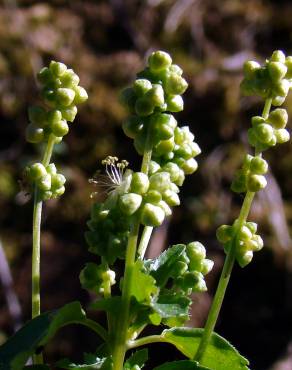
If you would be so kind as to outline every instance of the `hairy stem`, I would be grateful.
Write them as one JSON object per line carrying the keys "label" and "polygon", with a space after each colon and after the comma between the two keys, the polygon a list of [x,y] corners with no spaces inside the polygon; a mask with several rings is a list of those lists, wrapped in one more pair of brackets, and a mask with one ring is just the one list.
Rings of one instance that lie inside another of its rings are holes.
{"label": "hairy stem", "polygon": [[[34,196],[33,219],[33,235],[32,258],[32,318],[34,318],[40,314],[40,253],[41,220],[42,210],[42,200],[40,200],[39,193],[37,188],[35,185]],[[51,135],[48,140],[47,146],[46,146],[43,158],[42,163],[45,167],[49,165],[55,141],[54,136]],[[34,364],[42,364],[43,362],[41,353],[33,356],[33,360]]]}
{"label": "hairy stem", "polygon": [[136,340],[134,341],[128,341],[127,347],[130,349],[131,349],[153,343],[161,343],[166,342],[165,340],[162,336],[158,335],[153,335],[145,337]]}
{"label": "hairy stem", "polygon": [[[232,243],[230,249],[227,254],[214,298],[211,306],[205,326],[203,335],[201,340],[196,354],[194,359],[199,362],[201,361],[205,352],[216,324],[225,294],[228,285],[235,260],[235,253],[238,242],[238,233],[246,221],[248,216],[255,193],[251,192],[247,192],[245,196],[239,216],[237,226],[234,233]],[[272,99],[266,99],[262,115],[264,119],[267,119],[271,108]],[[256,148],[255,155],[261,156],[261,151],[260,153]]]}

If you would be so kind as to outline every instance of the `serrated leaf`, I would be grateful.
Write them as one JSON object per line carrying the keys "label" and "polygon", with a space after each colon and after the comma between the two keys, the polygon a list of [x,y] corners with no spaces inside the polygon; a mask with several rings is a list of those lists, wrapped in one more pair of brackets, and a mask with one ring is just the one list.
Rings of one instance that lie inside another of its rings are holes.
{"label": "serrated leaf", "polygon": [[[215,333],[213,333],[209,344],[200,365],[208,367],[213,370],[250,370],[247,366],[249,363],[247,359],[240,355],[240,354],[226,339]],[[203,334],[203,329],[181,328],[173,328],[162,331],[161,336],[165,342],[172,344],[186,356],[190,359],[193,359],[196,353]]]}
{"label": "serrated leaf", "polygon": [[188,316],[189,307],[192,301],[187,297],[178,295],[168,294],[163,295],[159,295],[157,301],[152,304],[152,308],[163,318],[178,317],[176,318]]}
{"label": "serrated leaf", "polygon": [[155,283],[155,279],[151,276],[143,271],[143,261],[136,261],[132,271],[132,279],[131,288],[130,293],[131,291],[131,296],[135,297],[139,303],[146,302],[150,303],[152,295],[157,293],[158,289]]}
{"label": "serrated leaf", "polygon": [[164,364],[154,368],[153,370],[213,370],[211,369],[206,367],[200,366],[197,362],[189,360],[184,360],[180,361],[168,362]]}
{"label": "serrated leaf", "polygon": [[38,348],[46,344],[55,334],[61,327],[74,323],[82,324],[86,318],[85,314],[79,302],[73,302],[66,305],[60,309],[44,313],[30,321],[25,325],[16,333],[3,344],[0,348],[0,369],[11,370],[19,370],[23,368],[29,357],[33,355]]}
{"label": "serrated leaf", "polygon": [[151,261],[145,261],[145,263],[148,267],[150,271],[152,276],[154,277],[156,281],[158,286],[160,287],[164,286],[175,263],[184,251],[186,247],[182,244],[172,246],[165,251],[159,256],[155,259]]}
{"label": "serrated leaf", "polygon": [[145,363],[148,359],[148,349],[144,349],[137,351],[132,354],[129,359],[128,358],[124,365],[124,370],[131,370],[133,366],[137,365],[141,368],[143,367]]}

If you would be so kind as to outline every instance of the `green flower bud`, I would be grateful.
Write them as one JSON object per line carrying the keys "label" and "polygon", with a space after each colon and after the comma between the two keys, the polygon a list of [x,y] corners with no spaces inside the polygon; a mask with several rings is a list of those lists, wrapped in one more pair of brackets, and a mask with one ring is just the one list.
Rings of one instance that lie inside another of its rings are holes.
{"label": "green flower bud", "polygon": [[180,200],[178,194],[175,192],[171,190],[166,190],[163,194],[163,198],[167,203],[170,206],[178,206],[180,204]]}
{"label": "green flower bud", "polygon": [[232,182],[231,186],[231,190],[236,193],[241,193],[246,192],[246,175],[245,171],[241,170],[237,170],[239,171],[236,171],[235,176]]}
{"label": "green flower bud", "polygon": [[275,93],[281,97],[286,97],[289,91],[290,85],[289,81],[286,79],[282,79],[282,80],[278,82],[274,85],[274,89]]}
{"label": "green flower bud", "polygon": [[254,78],[255,74],[255,72],[261,68],[260,64],[254,61],[247,61],[246,63],[245,61],[243,68],[245,77],[248,79],[250,79]]}
{"label": "green flower bud", "polygon": [[273,98],[272,101],[272,105],[275,106],[281,106],[285,101],[285,97],[279,96],[277,96]]}
{"label": "green flower bud", "polygon": [[260,175],[253,175],[255,174],[248,176],[247,181],[247,190],[251,192],[256,192],[266,187],[267,183],[267,181],[264,176]]}
{"label": "green flower bud", "polygon": [[252,238],[252,234],[250,230],[247,226],[243,225],[239,231],[239,239],[243,241],[247,241],[251,239]]}
{"label": "green flower bud", "polygon": [[141,132],[141,131],[143,127],[143,122],[142,122],[140,117],[135,116],[131,116],[124,122],[122,127],[125,134],[127,136],[133,139],[136,137],[139,132]]}
{"label": "green flower bud", "polygon": [[37,143],[41,142],[44,138],[44,133],[43,129],[32,124],[29,124],[26,128],[25,134],[26,136],[26,140],[31,143]]}
{"label": "green flower bud", "polygon": [[28,112],[30,122],[36,126],[39,127],[43,128],[44,127],[47,125],[47,117],[45,109],[41,107],[37,106],[31,106],[33,107],[29,107]]}
{"label": "green flower bud", "polygon": [[134,138],[134,146],[139,155],[143,155],[145,150],[146,135],[146,131],[145,130],[141,130],[138,135]]}
{"label": "green flower bud", "polygon": [[51,186],[53,189],[57,189],[61,187],[65,184],[66,180],[65,176],[62,174],[52,174],[51,177],[51,181],[52,185]]}
{"label": "green flower bud", "polygon": [[65,186],[62,186],[54,190],[54,192],[52,194],[53,197],[56,198],[64,194],[65,190]]}
{"label": "green flower bud", "polygon": [[180,169],[176,163],[172,162],[168,162],[167,164],[162,167],[162,171],[164,172],[168,172],[169,173],[171,182],[175,182],[178,179],[179,175]]}
{"label": "green flower bud", "polygon": [[286,125],[288,121],[288,114],[286,110],[285,109],[277,108],[269,114],[269,116],[267,120],[275,129],[280,129],[285,128]]}
{"label": "green flower bud", "polygon": [[198,279],[196,283],[192,289],[193,292],[203,292],[207,291],[207,288],[206,283],[202,274],[198,272],[194,271],[193,274],[196,274],[197,279]]}
{"label": "green flower bud", "polygon": [[170,216],[172,214],[172,210],[171,209],[167,203],[165,201],[161,200],[157,205],[164,211],[166,217]]}
{"label": "green flower bud", "polygon": [[167,172],[159,172],[152,175],[151,176],[149,180],[150,182],[150,189],[152,190],[156,190],[162,193],[169,189],[170,185],[170,174]]}
{"label": "green flower bud", "polygon": [[134,82],[133,87],[134,91],[137,96],[140,97],[147,93],[152,87],[152,85],[150,81],[146,79],[138,79]]}
{"label": "green flower bud", "polygon": [[251,160],[250,167],[250,171],[255,174],[262,175],[268,172],[268,163],[262,158],[258,156],[256,156]]}
{"label": "green flower bud", "polygon": [[56,99],[58,102],[60,104],[64,106],[69,106],[73,101],[75,97],[75,93],[73,89],[69,88],[58,88],[56,91]]}
{"label": "green flower bud", "polygon": [[53,195],[53,192],[49,190],[47,191],[41,191],[39,195],[41,200],[45,201],[51,199],[52,199]]}
{"label": "green flower bud", "polygon": [[274,130],[274,134],[276,138],[277,143],[282,144],[280,143],[284,143],[290,140],[290,136],[289,132],[285,129],[284,128],[282,129]]}
{"label": "green flower bud", "polygon": [[54,106],[56,97],[55,90],[48,88],[44,88],[42,91],[42,95],[48,105],[53,106]]}
{"label": "green flower bud", "polygon": [[138,194],[134,193],[123,194],[119,199],[119,206],[122,212],[129,216],[135,213],[139,208],[142,202],[142,196]]}
{"label": "green flower bud", "polygon": [[197,143],[192,141],[192,142],[189,143],[189,145],[191,148],[192,152],[192,156],[195,157],[201,153],[201,150],[198,144]]}
{"label": "green flower bud", "polygon": [[188,266],[185,262],[181,261],[177,261],[174,265],[172,269],[172,274],[170,274],[174,277],[178,277],[184,275],[188,270]]}
{"label": "green flower bud", "polygon": [[41,71],[37,74],[37,78],[40,83],[44,85],[49,83],[53,81],[53,75],[51,71],[48,67],[45,67],[40,70]]}
{"label": "green flower bud", "polygon": [[189,158],[191,159],[186,160],[183,165],[182,168],[185,174],[191,174],[195,172],[198,168],[198,164],[196,160],[193,158]]}
{"label": "green flower bud", "polygon": [[144,116],[148,116],[153,113],[154,107],[154,105],[151,99],[149,99],[145,96],[137,99],[135,105],[135,110],[137,115]]}
{"label": "green flower bud", "polygon": [[291,79],[292,77],[292,58],[291,56],[287,56],[289,57],[286,57],[286,59],[285,63],[288,69],[286,76],[287,79]]}
{"label": "green flower bud", "polygon": [[155,190],[151,190],[147,192],[147,193],[144,197],[146,203],[158,204],[162,199],[162,197],[161,193]]}
{"label": "green flower bud", "polygon": [[62,118],[66,120],[66,121],[73,122],[76,116],[77,112],[77,107],[74,105],[71,106],[67,108],[61,109]]}
{"label": "green flower bud", "polygon": [[214,265],[214,262],[212,260],[208,259],[204,259],[201,264],[201,271],[200,271],[203,275],[207,275],[212,269]]}
{"label": "green flower bud", "polygon": [[62,76],[67,69],[67,66],[61,62],[51,61],[49,66],[50,70],[53,74],[54,76],[58,77]]}
{"label": "green flower bud", "polygon": [[252,234],[255,234],[257,230],[257,224],[253,222],[246,222],[246,225],[250,230]]}
{"label": "green flower bud", "polygon": [[47,114],[47,120],[50,125],[56,124],[61,121],[62,117],[62,115],[61,111],[55,109],[50,111]]}
{"label": "green flower bud", "polygon": [[145,98],[147,98],[152,105],[156,107],[159,107],[164,104],[164,92],[162,86],[158,84],[154,84],[150,90],[146,93]]}
{"label": "green flower bud", "polygon": [[45,191],[47,191],[51,189],[51,175],[47,173],[46,175],[40,178],[38,178],[36,182],[39,189]]}
{"label": "green flower bud", "polygon": [[184,103],[183,98],[179,95],[168,95],[167,100],[166,98],[167,109],[168,111],[173,112],[179,112],[183,110],[184,108]]}
{"label": "green flower bud", "polygon": [[231,239],[233,235],[233,227],[229,225],[222,225],[217,229],[216,234],[217,239],[220,243],[224,244],[231,240]]}
{"label": "green flower bud", "polygon": [[[88,95],[86,91],[83,87],[79,86],[75,86],[74,89],[75,93],[74,104],[81,104],[85,102],[88,98]],[[70,104],[66,104],[66,106],[68,105]]]}
{"label": "green flower bud", "polygon": [[155,153],[155,155],[160,156],[166,155],[167,154],[172,151],[173,151],[175,145],[173,137],[171,137],[171,138],[167,140],[163,140],[158,143],[155,147],[154,149]]}
{"label": "green flower bud", "polygon": [[157,227],[155,226],[160,226],[164,220],[165,216],[165,214],[163,210],[158,206],[148,203],[147,203],[143,206],[141,214],[141,223],[146,226]]}
{"label": "green flower bud", "polygon": [[277,50],[273,52],[271,57],[270,60],[270,61],[275,62],[285,63],[286,59],[285,55],[281,50]]}
{"label": "green flower bud", "polygon": [[174,73],[180,76],[183,74],[183,70],[177,65],[175,64],[173,64],[169,67],[169,71]]}
{"label": "green flower bud", "polygon": [[157,126],[156,124],[153,128],[153,132],[154,136],[159,140],[157,141],[163,140],[167,140],[173,137],[174,133],[174,132],[173,128],[166,124],[164,124]]}
{"label": "green flower bud", "polygon": [[170,66],[172,62],[172,58],[171,57],[168,53],[161,51],[155,51],[157,52],[153,52],[148,59],[149,66],[151,71],[158,72],[164,70]]}
{"label": "green flower bud", "polygon": [[258,251],[262,249],[264,245],[264,244],[263,240],[260,235],[253,235],[252,240],[255,244],[252,249],[254,251]]}
{"label": "green flower bud", "polygon": [[168,94],[173,95],[180,95],[184,93],[188,86],[188,84],[185,79],[178,75],[174,73],[170,73],[168,76],[168,77],[165,82],[165,89]]}
{"label": "green flower bud", "polygon": [[237,261],[242,268],[246,266],[246,265],[250,263],[253,257],[253,252],[251,251],[246,251],[245,253],[238,255],[237,256]]}
{"label": "green flower bud", "polygon": [[132,193],[133,192],[139,194],[144,194],[148,191],[149,185],[149,180],[147,175],[141,172],[136,172],[132,174],[131,189],[130,187]]}
{"label": "green flower bud", "polygon": [[150,175],[155,173],[160,170],[161,167],[160,166],[157,162],[153,161],[150,161],[149,168],[149,173]]}
{"label": "green flower bud", "polygon": [[133,89],[131,88],[126,88],[121,92],[120,99],[121,103],[126,107],[132,112],[136,111],[135,110],[135,105],[137,97]]}
{"label": "green flower bud", "polygon": [[253,116],[251,120],[252,125],[255,126],[260,124],[265,123],[265,119],[261,116]]}
{"label": "green flower bud", "polygon": [[248,135],[248,141],[250,145],[254,147],[257,146],[257,137],[255,133],[255,130],[253,128],[249,128],[247,133]]}
{"label": "green flower bud", "polygon": [[62,75],[60,78],[61,81],[63,86],[65,87],[72,88],[78,85],[80,81],[80,80],[77,74],[71,69],[67,69]]}
{"label": "green flower bud", "polygon": [[269,62],[268,64],[268,68],[269,74],[272,80],[272,81],[276,82],[280,80],[285,77],[287,70],[287,69],[286,65],[280,62]]}
{"label": "green flower bud", "polygon": [[29,176],[32,180],[36,180],[42,177],[46,176],[47,172],[45,167],[40,163],[35,163],[29,167]]}
{"label": "green flower bud", "polygon": [[54,122],[51,127],[52,132],[55,136],[60,137],[65,136],[69,131],[69,127],[66,121],[64,120],[60,120],[62,121]]}
{"label": "green flower bud", "polygon": [[200,262],[206,258],[206,250],[202,243],[198,242],[190,242],[186,247],[186,252],[187,256],[190,260],[190,268],[191,270],[195,270],[194,265],[195,265]]}
{"label": "green flower bud", "polygon": [[272,127],[270,125],[266,124],[259,124],[254,128],[256,136],[260,142],[265,144],[270,142],[273,137],[274,132]]}

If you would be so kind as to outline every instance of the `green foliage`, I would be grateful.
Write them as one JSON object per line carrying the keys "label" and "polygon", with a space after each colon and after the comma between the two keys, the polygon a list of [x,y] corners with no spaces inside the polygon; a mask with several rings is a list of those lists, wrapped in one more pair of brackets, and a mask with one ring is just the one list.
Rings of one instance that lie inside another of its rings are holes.
{"label": "green foliage", "polygon": [[[200,362],[201,365],[214,370],[248,370],[247,366],[249,363],[227,340],[215,333],[213,333],[203,358]],[[187,357],[190,359],[194,358],[203,334],[203,329],[179,328],[174,328],[172,329],[164,330],[161,335],[164,341],[172,344]]]}
{"label": "green foliage", "polygon": [[82,324],[86,319],[85,314],[81,307],[79,302],[73,302],[66,305],[60,309],[55,311],[44,313],[30,321],[5,343],[0,348],[0,368],[8,370],[21,370],[31,355],[33,354],[45,345],[55,335],[58,330],[64,326],[72,324]]}
{"label": "green foliage", "polygon": [[211,369],[206,367],[200,366],[197,362],[188,360],[183,360],[181,361],[177,361],[169,362],[154,368],[153,370],[213,370]]}

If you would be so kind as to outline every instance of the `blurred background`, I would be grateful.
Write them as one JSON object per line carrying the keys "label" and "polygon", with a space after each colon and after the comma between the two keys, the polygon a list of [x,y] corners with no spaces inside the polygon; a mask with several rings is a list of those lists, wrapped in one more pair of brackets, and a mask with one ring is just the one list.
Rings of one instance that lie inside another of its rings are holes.
{"label": "blurred background", "polygon": [[[208,281],[209,293],[194,296],[192,319],[190,325],[203,326],[225,256],[215,238],[215,230],[221,223],[231,223],[238,214],[243,197],[231,193],[229,189],[234,172],[240,165],[247,146],[246,132],[252,115],[259,114],[263,106],[260,100],[240,96],[239,88],[244,60],[250,59],[264,60],[275,49],[281,49],[288,54],[292,54],[292,3],[288,0],[108,0],[40,1],[18,0],[2,0],[0,4],[0,269],[0,339],[1,343],[30,317],[31,222],[32,203],[19,186],[24,165],[41,157],[39,149],[25,142],[24,133],[26,127],[28,106],[39,102],[39,92],[35,77],[37,71],[52,59],[66,63],[78,73],[89,94],[89,101],[82,106],[68,136],[56,148],[53,160],[67,178],[66,191],[60,200],[46,202],[43,215],[42,250],[42,311],[50,310],[78,298],[86,308],[92,299],[80,286],[78,276],[84,263],[95,259],[87,251],[84,235],[92,201],[90,195],[95,189],[88,182],[106,155],[112,154],[129,161],[132,168],[139,169],[140,160],[128,138],[123,135],[121,125],[127,114],[118,101],[120,89],[132,83],[136,72],[142,69],[147,55],[154,50],[161,49],[171,53],[174,61],[184,69],[189,88],[184,96],[186,110],[176,116],[180,125],[189,124],[202,150],[198,172],[186,179],[182,192],[182,206],[174,211],[172,218],[155,233],[150,250],[151,257],[170,244],[199,240],[207,246],[209,258],[215,260],[215,267]],[[259,223],[259,231],[265,242],[265,247],[245,269],[235,267],[216,331],[228,339],[250,360],[252,370],[292,370],[292,244],[290,239],[292,224],[292,146],[288,143],[266,152],[270,167],[268,178],[269,186],[256,197],[250,219]],[[80,360],[82,352],[94,351],[98,339],[84,328],[70,327],[61,331],[47,349],[46,357],[51,364],[58,358],[67,356],[76,361]],[[157,349],[151,347],[150,352],[153,357],[147,368],[180,356],[166,345]],[[292,95],[285,105],[292,117]]]}

